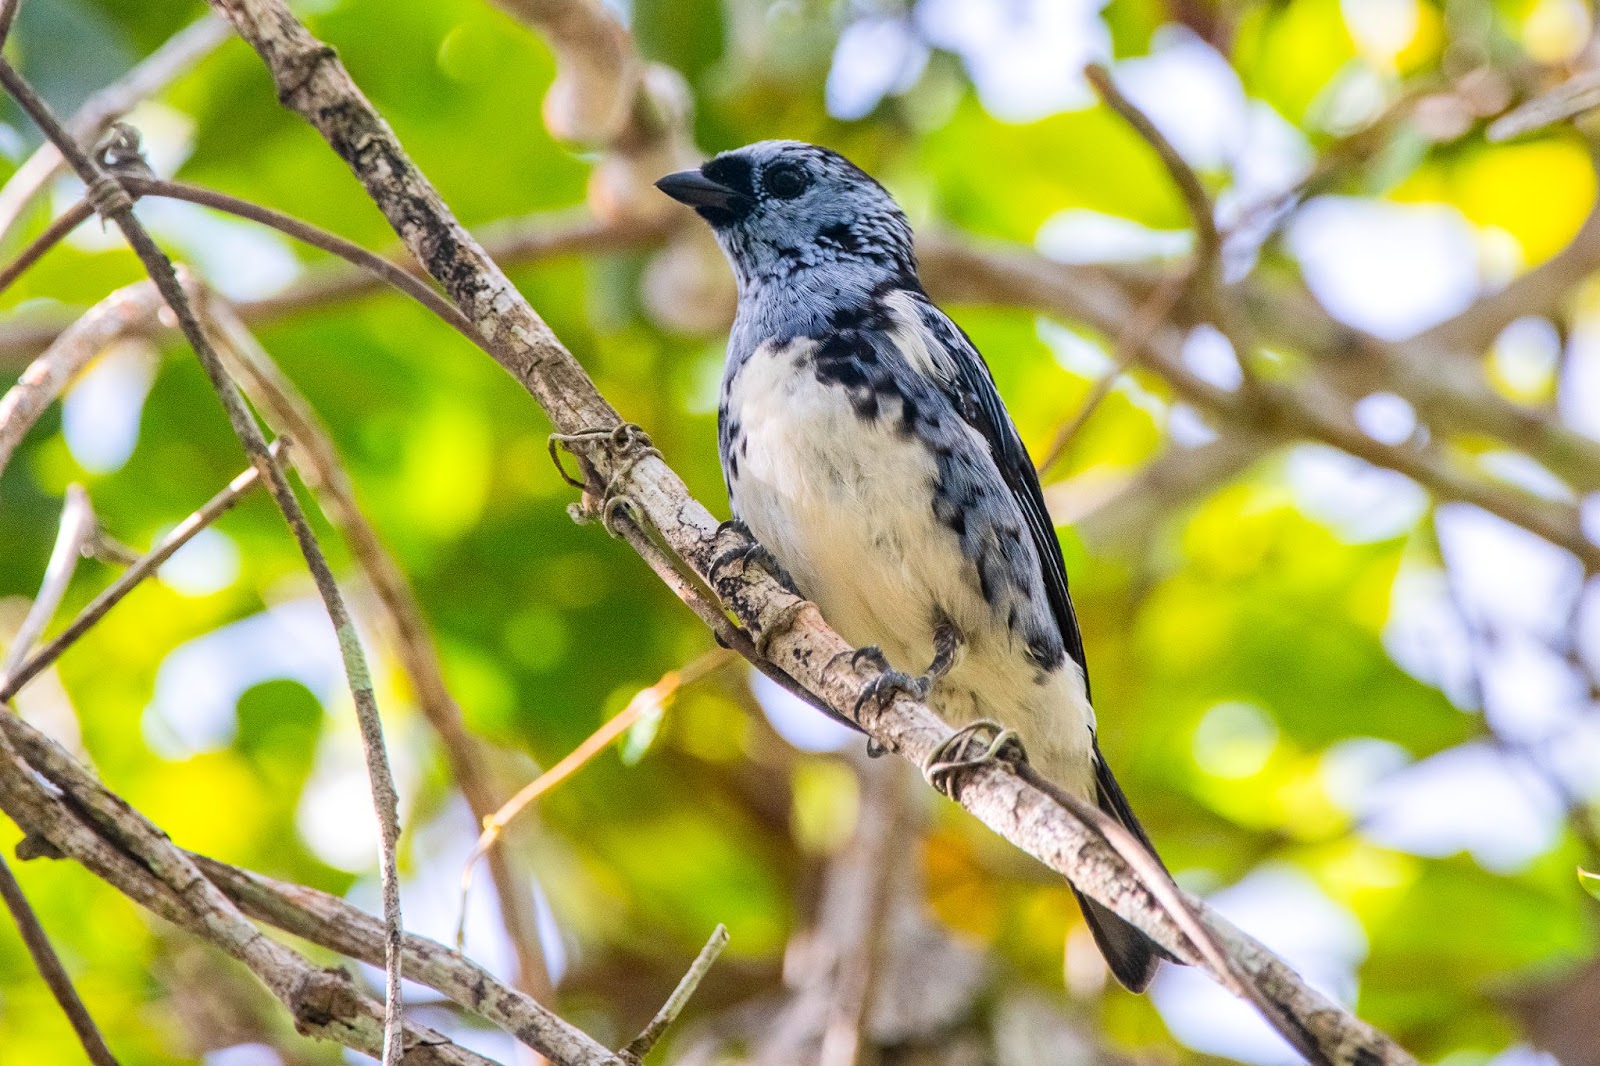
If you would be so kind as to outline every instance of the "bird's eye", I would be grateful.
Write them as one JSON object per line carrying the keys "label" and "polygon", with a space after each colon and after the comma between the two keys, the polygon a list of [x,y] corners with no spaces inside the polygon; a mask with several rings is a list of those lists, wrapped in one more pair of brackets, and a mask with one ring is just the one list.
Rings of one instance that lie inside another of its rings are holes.
{"label": "bird's eye", "polygon": [[802,168],[790,163],[778,163],[768,168],[764,173],[762,183],[766,191],[773,196],[786,200],[794,199],[803,193],[810,183],[810,178]]}

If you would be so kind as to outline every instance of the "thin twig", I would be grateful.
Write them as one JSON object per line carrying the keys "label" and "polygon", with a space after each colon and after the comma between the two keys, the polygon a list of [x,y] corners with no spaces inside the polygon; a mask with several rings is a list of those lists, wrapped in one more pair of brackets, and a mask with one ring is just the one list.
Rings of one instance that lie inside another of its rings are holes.
{"label": "thin twig", "polygon": [[[39,591],[14,638],[0,667],[0,693],[9,693],[20,666],[59,608],[85,549],[94,535],[96,519],[86,491],[79,484],[69,484],[57,534]],[[0,702],[10,697],[0,694]]]}
{"label": "thin twig", "polygon": [[99,211],[117,224],[162,293],[223,404],[236,435],[259,470],[295,536],[334,627],[361,732],[382,841],[381,881],[387,932],[386,988],[383,1063],[396,1066],[404,1052],[399,964],[402,932],[396,852],[400,830],[397,797],[383,741],[382,729],[366,659],[337,583],[286,477],[268,450],[267,443],[201,326],[172,265],[134,215],[131,196],[73,141],[41,98],[8,63],[0,59],[0,82],[54,144],[84,182]]}
{"label": "thin twig", "polygon": [[475,344],[481,344],[476,331],[458,310],[421,279],[378,255],[344,238],[281,212],[219,192],[183,183],[140,177],[123,178],[123,185],[135,196],[152,195],[194,203],[250,220],[277,230],[305,243],[338,256],[412,298],[434,313]]}
{"label": "thin twig", "polygon": [[1121,117],[1155,150],[1183,198],[1194,225],[1196,237],[1195,257],[1205,271],[1212,271],[1220,256],[1221,240],[1216,224],[1213,204],[1194,170],[1153,122],[1120,91],[1105,66],[1091,63],[1083,72],[1104,103]]}
{"label": "thin twig", "polygon": [[731,664],[737,657],[730,651],[718,648],[704,653],[679,670],[668,672],[654,684],[638,691],[627,705],[552,767],[541,774],[483,821],[481,834],[462,868],[455,942],[458,949],[464,945],[467,901],[477,861],[493,850],[505,828],[535,801],[556,787],[581,768],[644,717],[663,713],[680,690]]}
{"label": "thin twig", "polygon": [[[422,712],[439,737],[452,774],[479,825],[500,807],[503,791],[492,775],[487,746],[466,730],[461,710],[449,690],[426,619],[406,576],[359,505],[354,486],[330,433],[310,404],[241,321],[230,305],[213,292],[200,303],[209,329],[252,402],[272,426],[297,441],[291,459],[334,527],[338,530],[373,590],[376,606],[395,643],[396,656],[411,685]],[[496,848],[487,857],[502,920],[517,956],[519,988],[538,999],[549,1000],[552,991],[528,874],[511,849]]]}
{"label": "thin twig", "polygon": [[[259,468],[252,466],[240,474],[210,500],[167,533],[148,553],[137,560],[109,586],[93,599],[63,631],[18,666],[0,678],[0,702],[10,700],[30,681],[55,661],[147,577],[153,573],[195,535],[233,507],[259,483]],[[278,458],[288,443],[286,438],[280,438],[271,445],[271,454]]]}
{"label": "thin twig", "polygon": [[0,0],[0,48],[2,48],[9,37],[15,17],[20,6],[20,0]]}
{"label": "thin twig", "polygon": [[117,1062],[75,988],[72,981],[9,866],[0,855],[0,894],[17,925],[20,935],[32,958],[38,971],[70,1022],[88,1059],[96,1066],[117,1066]]}
{"label": "thin twig", "polygon": [[[563,255],[594,254],[648,247],[658,243],[670,231],[668,226],[638,220],[600,221],[586,211],[566,209],[507,219],[481,228],[481,240],[494,259],[508,268],[543,262]],[[254,327],[383,292],[386,283],[364,269],[339,262],[313,268],[306,277],[277,294],[235,304],[238,315],[246,324]],[[0,366],[43,350],[72,322],[59,311],[47,311],[0,326]],[[403,269],[414,260],[402,246],[383,256]]]}
{"label": "thin twig", "polygon": [[58,217],[9,264],[0,273],[0,294],[8,289],[16,280],[48,251],[94,214],[94,210],[86,200],[79,200]]}
{"label": "thin twig", "polygon": [[85,366],[115,341],[154,327],[161,302],[159,294],[149,280],[116,290],[87,311],[58,336],[23,372],[15,385],[0,400],[0,473],[4,472],[15,449],[37,419]]}
{"label": "thin twig", "polygon": [[[78,144],[92,144],[110,123],[181,76],[233,34],[227,22],[208,12],[178,32],[126,74],[87,99],[65,127]],[[8,178],[0,192],[0,239],[8,233],[22,212],[59,170],[64,160],[55,145],[47,140]]]}
{"label": "thin twig", "polygon": [[1505,141],[1575,117],[1600,106],[1600,69],[1580,70],[1553,88],[1527,101],[1491,122],[1486,131],[1487,138],[1492,142]]}
{"label": "thin twig", "polygon": [[1196,237],[1189,283],[1203,295],[1213,324],[1228,340],[1234,351],[1240,370],[1247,384],[1253,382],[1252,345],[1229,292],[1224,285],[1223,240],[1217,226],[1215,208],[1198,175],[1151,119],[1120,91],[1107,70],[1098,64],[1089,64],[1084,74],[1105,104],[1132,126],[1135,131],[1157,154],[1179,192],[1192,219]]}
{"label": "thin twig", "polygon": [[640,1034],[619,1052],[620,1057],[627,1063],[638,1063],[653,1047],[682,1011],[729,941],[729,935],[725,926],[719,923],[685,974],[661,1008]]}
{"label": "thin twig", "polygon": [[[480,343],[475,331],[458,310],[418,277],[347,239],[276,210],[209,189],[183,183],[123,174],[118,180],[134,198],[149,196],[186,201],[257,222],[339,257],[422,304],[475,344]],[[0,274],[0,293],[62,238],[95,213],[86,198],[78,202],[61,215],[12,262]]]}
{"label": "thin twig", "polygon": [[1035,466],[1042,476],[1058,462],[1121,377],[1140,357],[1151,335],[1160,327],[1184,293],[1196,272],[1192,265],[1166,276],[1151,294],[1139,307],[1133,318],[1117,336],[1112,355],[1112,364],[1095,383],[1071,419],[1060,426],[1043,456]]}
{"label": "thin twig", "polygon": [[[300,1033],[335,1041],[373,1056],[382,1053],[384,1011],[342,969],[317,966],[282,942],[263,934],[201,870],[193,856],[176,848],[168,837],[128,803],[108,791],[84,765],[18,715],[0,714],[0,807],[32,838],[45,843],[55,854],[71,858],[153,913],[204,939],[245,965],[284,1005]],[[461,1047],[434,1031],[409,1021],[406,1026],[407,1066],[494,1066],[490,1061]],[[377,965],[383,965],[381,924],[361,916],[374,930],[374,950],[363,957]],[[570,1066],[604,1066],[604,1059],[572,1057]]]}

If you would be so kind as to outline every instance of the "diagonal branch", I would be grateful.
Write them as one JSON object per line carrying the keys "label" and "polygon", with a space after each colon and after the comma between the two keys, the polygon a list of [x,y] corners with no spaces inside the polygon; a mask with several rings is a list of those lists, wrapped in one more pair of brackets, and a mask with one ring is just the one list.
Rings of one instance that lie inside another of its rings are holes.
{"label": "diagonal branch", "polygon": [[[287,946],[261,933],[228,897],[206,878],[190,855],[178,850],[164,833],[105,787],[50,739],[14,714],[0,712],[0,808],[25,830],[30,853],[70,857],[148,910],[218,947],[247,967],[286,1007],[300,1032],[377,1056],[384,1042],[384,1013],[342,969],[321,969]],[[404,1038],[407,1066],[498,1066],[422,1026],[407,1022]],[[599,1060],[562,1066],[600,1066]]]}
{"label": "diagonal branch", "polygon": [[87,1057],[94,1066],[117,1066],[116,1061],[84,1004],[8,864],[0,856],[0,896],[18,926],[18,931],[41,976],[69,1020]]}
{"label": "diagonal branch", "polygon": [[[484,336],[494,356],[530,391],[582,457],[588,482],[611,528],[636,544],[659,537],[699,580],[714,585],[727,607],[757,639],[771,661],[839,713],[849,716],[876,673],[851,661],[851,648],[829,629],[816,610],[762,574],[731,575],[713,583],[707,575],[717,544],[714,521],[654,451],[620,429],[623,423],[570,354],[453,217],[328,48],[310,34],[279,0],[212,0],[266,61],[285,104],[303,113],[354,171],[408,246]],[[974,772],[960,795],[962,804],[1003,835],[1069,877],[1083,892],[1108,905],[1184,959],[1203,963],[1176,920],[1105,841],[1045,793],[1003,766],[989,766]],[[1292,970],[1257,946],[1233,940],[1231,957],[1293,1023],[1288,1039],[1313,1043],[1328,1062],[1359,1053],[1374,1063],[1411,1063],[1399,1047],[1311,989]],[[953,732],[927,706],[900,696],[886,707],[865,707],[858,721],[883,748],[920,762]],[[1209,925],[1217,925],[1202,903],[1195,905]],[[1213,976],[1229,982],[1232,975],[1208,967]]]}
{"label": "diagonal branch", "polygon": [[[173,528],[145,555],[139,558],[110,585],[92,600],[64,630],[38,651],[0,673],[0,703],[9,701],[31,680],[55,661],[147,577],[153,573],[195,535],[233,507],[258,484],[259,470],[252,465],[204,505]],[[287,439],[281,438],[270,447],[273,457],[279,455]],[[17,648],[26,651],[19,638]]]}
{"label": "diagonal branch", "polygon": [[228,414],[230,423],[293,531],[334,628],[357,713],[382,841],[381,879],[388,940],[383,1059],[386,1066],[395,1066],[404,1052],[398,963],[402,930],[396,853],[400,831],[397,796],[383,741],[382,729],[365,655],[338,586],[285,475],[269,451],[267,443],[199,323],[171,263],[134,215],[131,196],[74,142],[32,87],[6,62],[0,58],[0,83],[56,146],[85,183],[97,210],[115,222],[143,263],[182,328]]}
{"label": "diagonal branch", "polygon": [[[496,813],[502,792],[493,779],[487,747],[464,728],[461,711],[447,687],[429,627],[408,580],[358,504],[351,478],[326,427],[313,409],[225,301],[211,293],[202,304],[208,327],[246,392],[270,424],[297,441],[292,460],[366,576],[396,644],[396,654],[426,718],[439,737],[453,777],[480,825]],[[490,868],[503,921],[517,956],[520,986],[536,998],[548,1000],[552,993],[527,871],[503,848],[490,856]]]}
{"label": "diagonal branch", "polygon": [[[284,213],[219,192],[192,185],[144,176],[118,175],[121,186],[133,197],[154,196],[185,201],[254,221],[337,256],[419,302],[474,343],[478,343],[472,329],[458,311],[421,280],[379,256],[346,239]],[[95,213],[88,199],[77,202],[53,222],[13,262],[0,271],[0,293],[4,291],[53,246]],[[136,136],[128,126],[118,125],[118,131],[127,131],[136,146]]]}
{"label": "diagonal branch", "polygon": [[[496,261],[509,268],[534,264],[565,255],[602,253],[652,246],[664,238],[670,229],[665,225],[632,220],[602,221],[583,210],[561,210],[511,218],[485,227],[479,232],[485,247]],[[315,268],[303,279],[280,293],[235,304],[235,310],[246,325],[257,326],[366,297],[385,289],[383,279],[346,263]],[[0,366],[40,352],[56,340],[73,320],[48,311],[0,326]],[[404,269],[415,269],[415,259],[402,246],[383,257]]]}
{"label": "diagonal branch", "polygon": [[[1183,364],[1180,338],[1170,329],[1148,337],[1143,349],[1143,362],[1195,406],[1252,433],[1284,440],[1307,438],[1325,442],[1376,465],[1404,473],[1443,498],[1469,502],[1525,528],[1570,551],[1592,569],[1600,566],[1600,548],[1585,533],[1579,509],[1570,502],[1545,499],[1517,486],[1494,482],[1463,469],[1461,464],[1434,450],[1385,444],[1367,435],[1354,420],[1347,396],[1319,377],[1300,381],[1259,380],[1244,394],[1231,393],[1198,377]],[[1031,251],[983,248],[948,238],[929,238],[920,247],[924,267],[946,291],[954,290],[961,298],[1006,306],[1023,306],[1081,320],[1112,336],[1137,313],[1126,292],[1113,282],[1086,273],[1057,271]]]}
{"label": "diagonal branch", "polygon": [[[26,657],[57,611],[84,552],[95,534],[96,519],[86,491],[80,485],[70,484],[67,489],[56,541],[48,561],[40,589],[15,636],[0,667],[0,691],[10,689]],[[0,702],[10,697],[0,695]]]}
{"label": "diagonal branch", "polygon": [[[15,715],[0,713],[0,806],[34,840],[79,863],[151,911],[222,948],[245,965],[287,1005],[301,1031],[372,1054],[381,1048],[381,1010],[340,970],[319,970],[286,946],[260,933],[245,916],[370,965],[383,965],[387,953],[385,924],[332,895],[234,867],[178,848],[140,814],[111,793],[52,740]],[[620,1058],[527,995],[506,986],[465,956],[425,937],[407,933],[403,941],[403,972],[407,978],[422,983],[509,1033],[561,1066],[621,1066]],[[407,1022],[405,1066],[495,1066],[426,1028]],[[722,937],[715,936],[685,979],[703,974]],[[658,1016],[680,1007],[686,995],[673,995]]]}
{"label": "diagonal branch", "polygon": [[[226,21],[208,13],[180,31],[119,80],[92,95],[66,124],[67,133],[80,145],[92,144],[113,121],[181,76],[233,34]],[[64,161],[60,150],[48,139],[13,173],[0,190],[0,238],[9,232],[26,207],[60,169]]]}
{"label": "diagonal branch", "polygon": [[62,391],[97,355],[118,338],[155,329],[157,311],[162,305],[160,295],[149,282],[139,282],[111,293],[69,326],[26,368],[15,385],[0,400],[0,475],[4,471],[15,449],[35,421]]}

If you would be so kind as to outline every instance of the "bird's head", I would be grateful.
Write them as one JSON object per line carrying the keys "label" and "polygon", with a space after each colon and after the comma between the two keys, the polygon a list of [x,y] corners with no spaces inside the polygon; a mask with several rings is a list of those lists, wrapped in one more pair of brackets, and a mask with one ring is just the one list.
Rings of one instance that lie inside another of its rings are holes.
{"label": "bird's head", "polygon": [[846,274],[870,272],[916,284],[911,231],[903,212],[880,184],[836,152],[803,142],[773,140],[760,142],[720,154],[699,168],[668,175],[655,183],[664,193],[690,206],[710,224],[734,268],[742,290],[769,281],[782,281],[797,273],[838,264]]}

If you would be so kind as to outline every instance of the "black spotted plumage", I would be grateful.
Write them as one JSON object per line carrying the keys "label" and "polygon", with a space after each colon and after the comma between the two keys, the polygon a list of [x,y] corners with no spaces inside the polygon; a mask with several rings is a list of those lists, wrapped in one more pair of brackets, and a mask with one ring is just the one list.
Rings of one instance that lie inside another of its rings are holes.
{"label": "black spotted plumage", "polygon": [[[1020,732],[1033,765],[1060,787],[1090,801],[1146,839],[1098,748],[1082,637],[1070,597],[1064,559],[1035,471],[983,359],[965,333],[930,301],[918,280],[910,224],[878,183],[834,151],[794,142],[764,142],[718,156],[698,171],[663,178],[662,188],[695,207],[712,227],[733,268],[740,293],[719,406],[719,446],[733,510],[841,635],[857,645],[878,644],[892,667],[913,674],[926,670],[942,638],[954,633],[962,653],[928,690],[928,703],[954,725],[991,717]],[[1137,991],[1148,985],[1162,953],[1145,935],[1093,901],[1081,900],[1086,920],[1118,980]]]}

